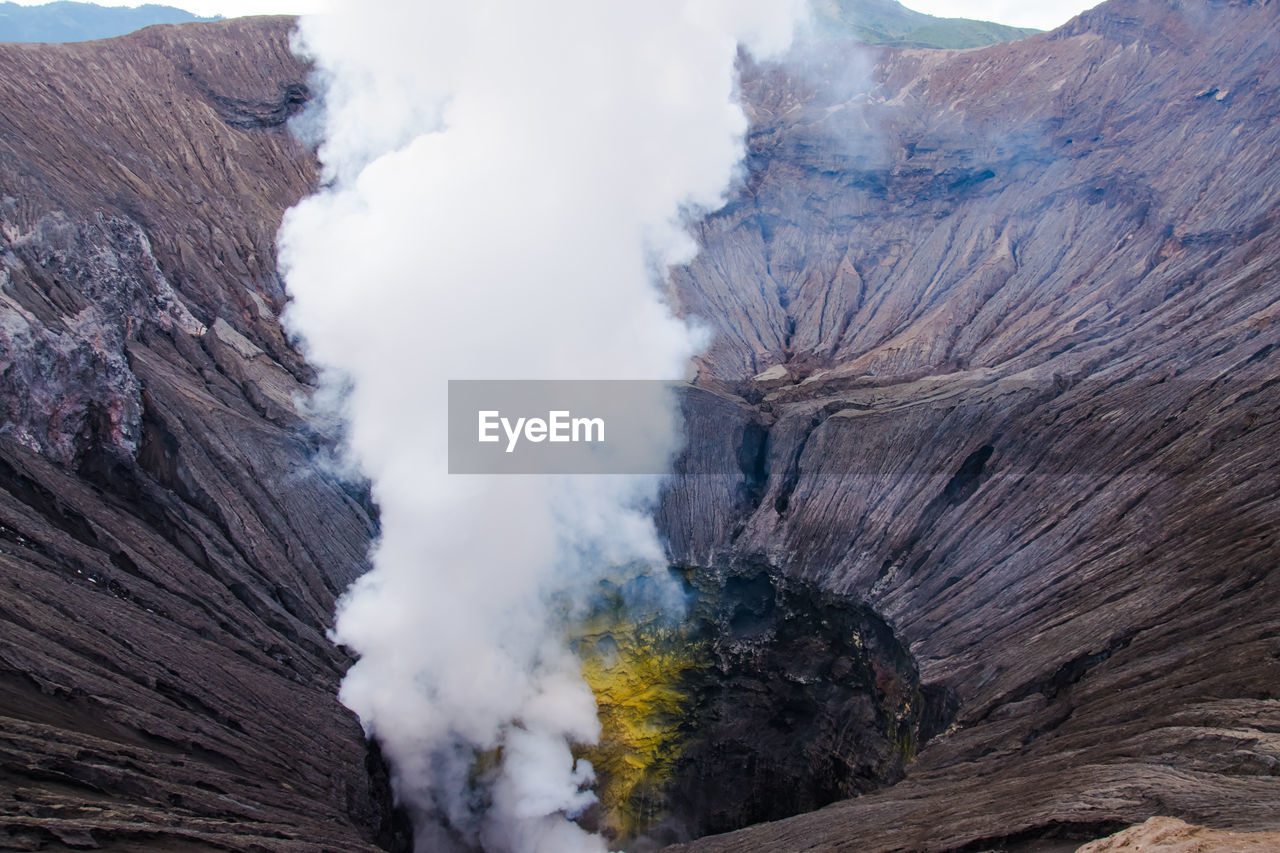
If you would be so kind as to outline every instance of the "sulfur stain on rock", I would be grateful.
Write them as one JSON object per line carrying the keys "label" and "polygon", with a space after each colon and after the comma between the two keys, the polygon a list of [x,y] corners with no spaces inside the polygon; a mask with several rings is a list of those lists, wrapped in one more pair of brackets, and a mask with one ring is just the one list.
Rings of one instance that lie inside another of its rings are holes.
{"label": "sulfur stain on rock", "polygon": [[580,755],[591,762],[597,773],[600,804],[590,819],[614,838],[631,838],[650,829],[669,810],[665,791],[682,754],[694,713],[690,688],[695,673],[709,669],[708,644],[694,638],[689,625],[651,618],[638,622],[629,620],[619,597],[607,611],[595,613],[576,644],[583,663],[583,676],[597,698],[603,733],[599,744],[582,750]]}
{"label": "sulfur stain on rock", "polygon": [[574,630],[573,644],[599,706],[602,734],[599,744],[578,750],[596,768],[599,803],[580,819],[588,827],[631,849],[693,838],[799,813],[896,781],[945,710],[941,695],[922,689],[914,663],[883,620],[857,601],[755,568],[744,573],[672,572],[683,597],[683,613],[655,605],[652,593],[636,595],[625,586],[603,585],[590,612]]}

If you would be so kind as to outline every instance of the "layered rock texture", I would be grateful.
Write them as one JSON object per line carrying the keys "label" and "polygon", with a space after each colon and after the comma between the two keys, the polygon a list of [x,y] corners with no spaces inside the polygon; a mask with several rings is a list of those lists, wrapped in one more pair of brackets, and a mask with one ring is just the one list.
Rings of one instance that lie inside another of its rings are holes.
{"label": "layered rock texture", "polygon": [[[1280,830],[1280,500],[1280,159],[1278,22],[1274,2],[1112,0],[1055,33],[973,51],[835,49],[803,70],[748,67],[745,87],[753,120],[746,186],[698,228],[705,252],[671,281],[672,300],[717,332],[688,403],[688,470],[735,471],[677,479],[658,512],[674,564],[709,578],[768,576],[856,601],[882,624],[922,692],[945,699],[948,724],[877,789],[808,814],[693,843],[705,850],[1027,850],[1045,840],[1085,841],[1162,813],[1227,831]],[[0,46],[0,404],[0,846],[142,849],[363,849],[397,842],[382,765],[334,694],[347,658],[324,638],[335,597],[359,571],[377,522],[364,494],[322,465],[328,437],[297,405],[313,376],[282,335],[273,239],[282,211],[313,185],[316,164],[283,125],[307,97],[305,69],[287,52],[288,20],[262,19],[151,29],[113,42],[57,47]],[[787,720],[762,714],[761,736],[785,736]]]}
{"label": "layered rock texture", "polygon": [[748,84],[756,117],[748,189],[702,226],[703,256],[675,279],[679,300],[718,331],[701,380],[754,403],[738,417],[691,419],[696,450],[767,428],[763,450],[736,484],[695,481],[678,490],[665,518],[678,560],[713,565],[757,560],[863,599],[887,619],[915,656],[924,682],[951,691],[961,706],[952,728],[923,748],[901,784],[806,815],[701,842],[696,850],[990,849],[1047,837],[1086,839],[1160,813],[1232,830],[1275,829],[1280,818],[1280,543],[1280,467],[1274,450],[1280,437],[1280,264],[1279,53],[1274,48],[1280,11],[1274,3],[1116,2],[1105,3],[1056,33],[971,52],[883,52],[867,80],[839,85],[831,63],[804,75],[763,70]]}
{"label": "layered rock texture", "polygon": [[311,373],[284,340],[276,315],[285,300],[274,266],[274,237],[282,211],[312,185],[315,163],[283,126],[305,95],[305,73],[287,50],[288,19],[156,28],[116,41],[67,46],[0,46],[0,462],[0,848],[360,850],[390,838],[389,795],[379,757],[368,754],[358,722],[336,702],[337,683],[350,660],[324,636],[336,597],[360,571],[374,522],[364,496],[316,467],[317,436],[295,407]]}

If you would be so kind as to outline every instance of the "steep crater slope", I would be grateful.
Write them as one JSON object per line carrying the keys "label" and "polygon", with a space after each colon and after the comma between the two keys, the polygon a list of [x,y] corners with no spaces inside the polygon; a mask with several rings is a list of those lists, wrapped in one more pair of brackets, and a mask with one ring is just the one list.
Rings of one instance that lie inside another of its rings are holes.
{"label": "steep crater slope", "polygon": [[323,442],[294,407],[311,374],[284,340],[276,317],[285,297],[275,272],[274,237],[282,211],[313,185],[314,159],[291,139],[282,123],[305,96],[305,72],[287,50],[288,18],[150,29],[116,41],[63,46],[0,45],[0,537],[0,847],[154,849],[370,849],[395,842],[385,768],[335,694],[349,659],[325,638],[335,598],[360,571],[376,524],[365,496],[322,472],[312,459]]}
{"label": "steep crater slope", "polygon": [[922,750],[901,784],[808,815],[697,843],[696,849],[987,849],[1049,836],[1088,838],[1160,813],[1233,830],[1275,829],[1280,811],[1280,574],[1280,465],[1274,452],[1280,433],[1280,248],[1280,61],[1276,4],[1113,0],[1054,33],[972,52],[884,51],[864,85],[827,85],[831,64],[806,75],[763,67],[747,81],[755,116],[748,189],[700,227],[705,252],[675,279],[683,309],[708,319],[718,334],[698,381],[717,392],[706,414],[691,406],[691,456],[754,459],[736,478],[689,477],[669,493],[662,515],[676,561],[723,568],[760,561],[864,600],[889,622],[917,659],[924,684],[951,690],[961,703],[954,727]]}

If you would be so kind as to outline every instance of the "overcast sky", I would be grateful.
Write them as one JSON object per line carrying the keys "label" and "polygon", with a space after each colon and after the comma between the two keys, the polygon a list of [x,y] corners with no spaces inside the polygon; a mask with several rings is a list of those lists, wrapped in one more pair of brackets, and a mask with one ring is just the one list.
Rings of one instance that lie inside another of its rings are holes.
{"label": "overcast sky", "polygon": [[1098,4],[1102,0],[1046,0],[1036,3],[1028,3],[1024,0],[906,0],[905,5],[912,9],[941,17],[963,17],[1047,30],[1056,28],[1081,12]]}
{"label": "overcast sky", "polygon": [[[908,0],[904,5],[922,12],[943,17],[968,17],[1020,26],[1053,29],[1080,12],[1095,5],[1100,0],[1043,0],[1037,3],[1028,3],[1023,0]],[[327,0],[151,0],[157,3],[181,7],[202,15],[228,15],[299,13],[321,10]],[[138,5],[137,0],[94,0],[103,5],[129,6]],[[16,0],[23,5],[36,5],[48,0]]]}

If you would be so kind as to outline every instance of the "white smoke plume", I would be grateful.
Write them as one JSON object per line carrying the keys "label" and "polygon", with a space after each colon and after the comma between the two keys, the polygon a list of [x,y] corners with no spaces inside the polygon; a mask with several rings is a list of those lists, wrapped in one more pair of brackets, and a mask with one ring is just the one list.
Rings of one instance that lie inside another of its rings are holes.
{"label": "white smoke plume", "polygon": [[[280,233],[281,263],[292,299],[286,320],[313,362],[343,379],[350,452],[371,483],[383,525],[370,570],[341,600],[334,637],[359,653],[340,694],[390,756],[398,798],[414,813],[419,850],[480,847],[492,853],[603,851],[606,843],[570,821],[591,802],[591,768],[571,756],[570,744],[590,742],[600,734],[594,700],[567,648],[553,599],[622,564],[661,566],[664,557],[649,514],[657,485],[653,478],[450,477],[447,473],[445,386],[448,379],[680,379],[701,337],[670,314],[655,279],[695,251],[680,217],[722,204],[743,152],[744,115],[737,102],[735,63],[739,43],[761,56],[785,48],[804,0],[472,0],[444,2],[355,0],[301,22],[297,48],[315,61],[323,109],[319,115],[324,188],[289,212]],[[677,431],[669,412],[655,410],[653,427],[667,455],[676,448]]]}

